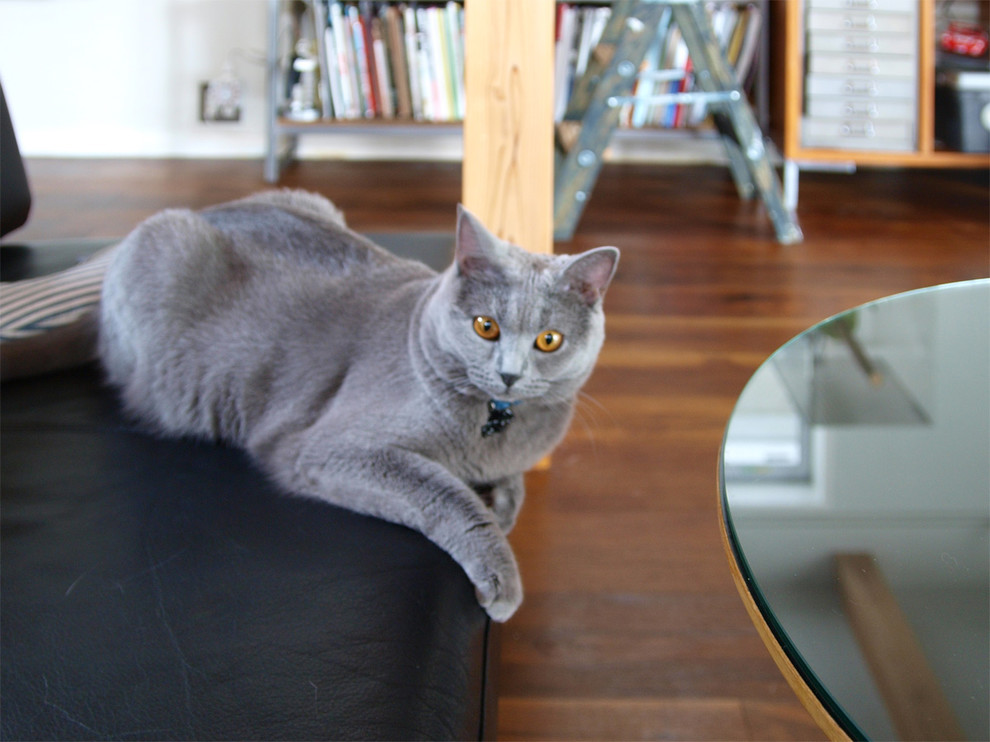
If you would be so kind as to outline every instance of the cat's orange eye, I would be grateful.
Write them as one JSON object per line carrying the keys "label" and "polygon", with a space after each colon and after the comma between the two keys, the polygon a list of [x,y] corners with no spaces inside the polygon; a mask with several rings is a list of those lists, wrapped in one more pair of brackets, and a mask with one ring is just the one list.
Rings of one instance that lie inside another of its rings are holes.
{"label": "cat's orange eye", "polygon": [[542,333],[536,338],[535,347],[540,351],[549,353],[558,349],[561,345],[563,341],[563,334],[554,330],[547,330]]}
{"label": "cat's orange eye", "polygon": [[485,316],[476,316],[474,320],[473,326],[476,333],[485,340],[494,341],[498,339],[500,334],[500,329],[498,324],[493,318]]}

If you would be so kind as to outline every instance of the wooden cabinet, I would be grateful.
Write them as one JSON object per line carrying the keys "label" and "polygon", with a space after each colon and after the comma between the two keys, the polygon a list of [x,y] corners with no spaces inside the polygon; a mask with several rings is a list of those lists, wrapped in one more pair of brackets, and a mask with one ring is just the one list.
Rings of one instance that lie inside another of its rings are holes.
{"label": "wooden cabinet", "polygon": [[785,162],[785,200],[795,205],[797,170],[802,165],[940,167],[989,167],[990,154],[948,151],[935,139],[935,0],[789,0],[775,6],[784,16],[777,24],[776,99],[783,103],[781,141]]}

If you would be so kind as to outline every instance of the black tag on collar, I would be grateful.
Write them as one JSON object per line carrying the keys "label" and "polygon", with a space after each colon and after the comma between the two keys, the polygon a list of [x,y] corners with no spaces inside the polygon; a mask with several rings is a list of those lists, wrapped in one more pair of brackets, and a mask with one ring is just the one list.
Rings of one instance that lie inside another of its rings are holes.
{"label": "black tag on collar", "polygon": [[514,413],[512,407],[514,403],[492,399],[488,401],[488,407],[489,415],[487,420],[481,430],[482,436],[486,438],[501,432],[508,426],[514,417]]}

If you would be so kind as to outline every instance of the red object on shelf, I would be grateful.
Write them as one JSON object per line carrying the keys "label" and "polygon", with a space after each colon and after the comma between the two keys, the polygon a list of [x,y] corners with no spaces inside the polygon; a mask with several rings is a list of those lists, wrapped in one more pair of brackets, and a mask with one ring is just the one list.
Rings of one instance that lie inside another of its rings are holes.
{"label": "red object on shelf", "polygon": [[942,49],[948,52],[973,57],[979,57],[984,55],[990,45],[990,39],[984,29],[976,25],[953,21],[941,35],[940,42]]}

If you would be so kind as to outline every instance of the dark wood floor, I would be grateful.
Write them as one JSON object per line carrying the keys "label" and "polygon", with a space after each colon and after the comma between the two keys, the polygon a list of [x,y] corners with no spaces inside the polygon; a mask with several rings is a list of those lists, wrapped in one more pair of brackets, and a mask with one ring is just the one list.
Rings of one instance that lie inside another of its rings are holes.
{"label": "dark wood floor", "polygon": [[[987,276],[990,251],[990,202],[987,172],[874,171],[848,175],[804,174],[799,215],[806,238],[800,246],[778,246],[760,203],[740,203],[728,175],[717,167],[606,166],[574,241],[557,247],[565,252],[611,243],[623,249],[622,265],[606,301],[609,337],[580,415],[548,471],[530,477],[530,495],[513,536],[527,593],[523,608],[503,629],[498,731],[501,739],[575,739],[790,740],[823,738],[768,657],[735,592],[719,537],[715,463],[724,426],[742,386],[766,356],[809,324],[857,304],[896,292],[943,282]],[[169,206],[203,206],[263,188],[260,161],[32,161],[28,165],[37,205],[28,226],[7,240],[121,235],[146,215]],[[458,165],[307,162],[289,169],[282,183],[321,191],[342,206],[352,226],[366,231],[452,230],[461,183]]]}

